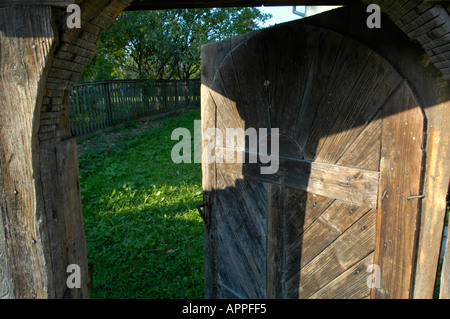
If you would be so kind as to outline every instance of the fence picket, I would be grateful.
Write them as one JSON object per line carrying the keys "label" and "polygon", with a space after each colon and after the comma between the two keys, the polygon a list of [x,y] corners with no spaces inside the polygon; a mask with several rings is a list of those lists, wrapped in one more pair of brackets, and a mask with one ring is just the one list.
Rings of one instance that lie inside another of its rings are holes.
{"label": "fence picket", "polygon": [[200,80],[194,80],[166,81],[153,83],[135,80],[123,80],[82,83],[75,86],[70,94],[69,102],[70,118],[73,135],[81,135],[116,124],[159,113],[164,113],[190,106],[199,106],[200,100]]}

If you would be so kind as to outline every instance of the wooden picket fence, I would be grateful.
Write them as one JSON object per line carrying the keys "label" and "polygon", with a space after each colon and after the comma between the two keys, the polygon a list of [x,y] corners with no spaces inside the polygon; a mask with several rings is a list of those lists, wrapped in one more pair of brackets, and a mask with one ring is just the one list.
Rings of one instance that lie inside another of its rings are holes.
{"label": "wooden picket fence", "polygon": [[109,81],[83,83],[75,86],[72,90],[69,97],[69,116],[73,135],[78,136],[131,120],[156,114],[171,112],[191,106],[200,106],[200,80],[167,81],[154,83],[136,80],[115,80]]}

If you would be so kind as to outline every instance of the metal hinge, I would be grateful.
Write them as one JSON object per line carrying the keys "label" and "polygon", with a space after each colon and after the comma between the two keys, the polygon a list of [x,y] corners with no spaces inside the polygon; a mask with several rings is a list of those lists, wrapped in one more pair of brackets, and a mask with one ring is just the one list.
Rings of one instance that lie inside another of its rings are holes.
{"label": "metal hinge", "polygon": [[[197,208],[200,215],[204,222],[205,226],[209,226],[210,222],[210,201],[208,196],[206,194],[204,197],[204,202],[201,203],[196,205]],[[204,208],[203,210],[202,212],[202,208]]]}

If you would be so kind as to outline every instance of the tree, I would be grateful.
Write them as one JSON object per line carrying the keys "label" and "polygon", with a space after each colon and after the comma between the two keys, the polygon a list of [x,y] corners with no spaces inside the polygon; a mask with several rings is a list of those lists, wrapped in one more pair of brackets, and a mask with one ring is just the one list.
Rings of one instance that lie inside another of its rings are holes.
{"label": "tree", "polygon": [[187,79],[199,77],[200,71],[200,50],[202,45],[209,42],[218,41],[254,30],[259,29],[259,23],[265,22],[271,15],[261,13],[257,8],[203,8],[201,9],[182,9],[176,10],[123,12],[117,19],[116,24],[104,32],[98,44],[98,50],[93,61],[83,74],[83,80],[97,80],[119,78],[134,78],[154,80],[181,79]]}

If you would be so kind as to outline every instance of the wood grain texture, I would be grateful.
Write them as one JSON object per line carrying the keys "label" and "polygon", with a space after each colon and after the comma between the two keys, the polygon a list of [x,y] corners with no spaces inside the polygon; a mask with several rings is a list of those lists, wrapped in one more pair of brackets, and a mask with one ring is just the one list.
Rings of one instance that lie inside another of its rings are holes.
{"label": "wood grain texture", "polygon": [[[380,56],[376,54],[372,54],[360,75],[350,95],[342,107],[338,107],[340,115],[334,114],[336,119],[326,137],[319,141],[316,152],[315,161],[335,163],[366,127],[373,119],[395,90],[402,80],[399,74]],[[367,149],[359,149],[359,153],[365,154]],[[369,138],[368,144],[376,141]],[[376,151],[373,153],[380,153]]]}
{"label": "wood grain texture", "polygon": [[[261,164],[242,163],[216,163],[216,173],[248,181],[258,180],[269,185],[267,220],[268,233],[267,242],[267,296],[274,298],[305,298],[329,295],[369,298],[369,289],[365,281],[368,274],[361,274],[361,267],[371,263],[381,254],[380,237],[374,237],[381,230],[405,243],[404,248],[393,249],[377,260],[400,265],[407,274],[402,280],[412,282],[414,271],[419,205],[410,211],[410,201],[420,202],[423,166],[421,161],[411,160],[410,169],[402,172],[412,180],[395,185],[397,178],[389,180],[399,197],[408,197],[408,202],[396,202],[385,209],[409,212],[404,214],[393,211],[383,223],[384,227],[375,228],[377,219],[385,218],[386,214],[380,204],[380,198],[386,199],[390,195],[379,184],[379,176],[390,176],[383,142],[391,138],[392,157],[423,155],[423,131],[425,119],[413,93],[406,83],[387,61],[368,48],[356,47],[362,44],[345,37],[334,37],[335,41],[331,41],[333,32],[315,28],[289,26],[284,29],[296,36],[303,33],[310,35],[308,42],[298,52],[317,55],[323,38],[337,50],[330,64],[318,65],[316,58],[304,58],[305,66],[292,66],[298,72],[308,72],[309,76],[299,75],[298,80],[292,73],[287,81],[277,72],[287,69],[283,57],[292,54],[278,50],[276,32],[264,37],[264,31],[249,38],[224,59],[210,88],[214,87],[210,94],[217,111],[217,123],[222,128],[237,126],[246,130],[250,124],[258,126],[279,123],[283,130],[278,173],[270,175],[260,174]],[[249,63],[249,47],[254,51],[261,46],[265,49],[262,70],[254,71],[261,62],[257,56]],[[387,266],[385,276],[389,277],[389,284],[400,278],[399,271]],[[401,282],[399,290],[411,297],[411,287]],[[315,72],[321,73],[322,82],[314,82]],[[281,40],[285,37],[282,27],[276,27]],[[249,105],[251,95],[258,96],[257,103]],[[295,44],[287,42],[288,50],[296,50]],[[223,289],[229,292],[235,291],[227,283]],[[341,285],[349,285],[354,291],[346,291]],[[219,146],[218,153],[225,153],[227,149]],[[415,143],[404,147],[410,137]],[[398,124],[386,124],[391,117]],[[267,116],[267,105],[260,99],[269,101],[269,111]],[[421,125],[420,135],[416,136],[416,128]],[[319,210],[307,204],[313,201]],[[313,106],[304,101],[317,101]],[[368,183],[357,184],[360,178]],[[293,83],[289,96],[289,82]],[[355,285],[351,284],[351,278],[355,278]],[[417,195],[412,194],[417,185]],[[400,227],[395,223],[406,224]]]}
{"label": "wood grain texture", "polygon": [[286,275],[288,279],[300,272],[301,278],[301,269],[317,256],[334,241],[346,231],[350,226],[367,213],[370,209],[366,207],[360,207],[344,204],[336,200],[331,206],[327,208],[313,224],[301,232],[297,230],[295,234],[297,238],[286,243]]}
{"label": "wood grain texture", "polygon": [[55,45],[54,32],[50,24],[51,16],[50,7],[31,7],[19,9],[0,8],[0,97],[0,199],[1,227],[0,250],[1,254],[0,271],[9,290],[3,293],[5,298],[46,298],[50,294],[52,278],[47,265],[51,258],[45,228],[45,212],[41,205],[39,178],[39,158],[36,152],[38,145],[35,135],[40,103],[42,99],[42,85],[45,80],[44,71]]}
{"label": "wood grain texture", "polygon": [[[203,46],[201,52],[202,65],[201,82],[201,119],[202,141],[202,150],[205,149],[206,143],[215,143],[215,138],[211,141],[206,141],[204,137],[207,129],[217,127],[217,112],[216,103],[213,98],[214,90],[210,89],[214,82],[217,68],[230,51],[233,46],[245,40],[248,35],[244,35],[231,39],[225,40],[219,43],[212,43]],[[204,252],[205,260],[204,264],[205,270],[205,298],[218,298],[217,267],[217,229],[216,206],[216,173],[215,162],[206,161],[204,150],[202,154],[202,183],[204,199],[209,198],[210,206],[208,207],[210,215],[210,223],[208,227],[204,226]]]}
{"label": "wood grain texture", "polygon": [[273,183],[282,184],[319,195],[338,199],[347,203],[359,205],[366,205],[370,207],[376,207],[378,187],[378,172],[340,166],[332,164],[280,158],[278,171],[274,174],[261,174],[261,167],[265,165],[258,163],[217,163],[216,166],[220,170],[233,172],[243,177],[250,177]]}
{"label": "wood grain texture", "polygon": [[[450,176],[450,136],[450,130],[445,129],[450,121],[450,83],[446,90],[449,97],[447,102],[437,104],[430,108],[425,109],[427,119],[427,123],[425,173],[423,192],[427,196],[422,199],[420,231],[417,258],[417,266],[415,279],[414,298],[432,298],[434,293],[433,285],[431,283],[435,282],[436,274],[437,269],[447,204],[446,201],[448,192]],[[450,251],[447,244],[446,256],[447,264],[442,271],[447,273],[448,278],[449,269],[448,262]],[[441,285],[441,291],[444,289],[449,289],[450,285]]]}
{"label": "wood grain texture", "polygon": [[231,175],[217,172],[217,200],[216,207],[217,229],[217,278],[219,289],[218,294],[224,297],[240,296],[238,298],[266,298],[266,247],[267,225],[266,219],[267,201],[267,186],[259,181],[242,181]]}
{"label": "wood grain texture", "polygon": [[309,299],[364,299],[368,297],[370,293],[367,283],[367,279],[369,274],[367,271],[369,265],[373,264],[373,253],[369,254],[369,255],[337,277],[314,294]]}
{"label": "wood grain texture", "polygon": [[[204,200],[209,197],[210,203],[209,211],[210,213],[210,227],[204,227],[204,239],[205,243],[204,248],[205,264],[204,262],[205,272],[205,294],[206,298],[217,298],[217,254],[216,247],[217,243],[216,234],[217,236],[215,209],[216,207],[216,194],[214,190],[216,189],[216,172],[215,163],[211,163],[205,159],[205,152],[202,152],[202,178],[203,196]],[[211,127],[215,127],[216,119],[216,108],[209,94],[209,89],[205,86],[201,84],[201,98],[202,107],[201,112],[202,136],[204,136],[206,130]],[[202,150],[205,150],[205,141],[202,137]],[[215,143],[214,140],[209,143]]]}
{"label": "wood grain texture", "polygon": [[293,276],[287,283],[288,297],[309,298],[322,288],[367,256],[373,251],[375,236],[375,210],[371,210],[368,214],[365,215],[354,224],[319,255],[301,269],[299,277]]}
{"label": "wood grain texture", "polygon": [[[344,9],[334,10],[325,14],[303,19],[304,23],[311,23],[318,26],[327,27],[358,40],[369,45],[389,61],[407,80],[420,102],[426,115],[426,151],[423,193],[427,195],[421,200],[420,228],[414,284],[414,291],[413,298],[433,298],[435,280],[437,272],[439,251],[441,242],[443,223],[446,207],[446,199],[450,174],[450,154],[448,150],[450,146],[450,132],[444,128],[449,121],[450,81],[444,79],[442,75],[427,58],[424,64],[425,50],[432,50],[431,56],[439,53],[443,54],[450,49],[449,44],[442,43],[436,46],[432,41],[423,44],[423,48],[417,43],[410,40],[397,26],[410,21],[433,6],[430,2],[414,3],[410,1],[399,10],[393,13],[396,14],[395,24],[386,18],[381,29],[376,31],[365,28],[365,5],[351,5]],[[445,37],[440,37],[439,41],[445,41]]]}
{"label": "wood grain texture", "polygon": [[269,184],[268,191],[268,199],[267,218],[268,222],[267,227],[267,277],[266,286],[267,288],[266,297],[272,299],[278,299],[285,298],[284,292],[286,279],[285,275],[286,257],[284,248],[286,244],[286,237],[284,232],[286,221],[286,217],[285,210],[287,191],[286,187],[281,185]]}
{"label": "wood grain texture", "polygon": [[[44,203],[47,214],[45,221],[47,236],[52,239],[61,238],[65,240],[50,240],[51,261],[49,267],[55,284],[53,293],[52,298],[87,298],[89,295],[87,283],[89,282],[88,273],[88,264],[82,213],[80,187],[78,173],[78,156],[75,138],[58,143],[52,147],[48,147],[40,149],[41,169],[41,179]],[[81,271],[81,281],[82,285],[80,289],[68,289],[66,282],[68,275],[66,269],[69,264],[75,264],[79,266]],[[57,178],[52,178],[53,172]]]}
{"label": "wood grain texture", "polygon": [[369,48],[358,44],[349,38],[345,38],[342,43],[330,76],[327,81],[326,88],[318,105],[313,122],[304,140],[298,142],[304,154],[305,159],[314,160],[321,145],[332,129],[336,120],[341,114],[342,111],[345,115],[345,104],[352,92],[358,80],[361,73],[367,64],[372,52]]}
{"label": "wood grain texture", "polygon": [[379,200],[378,198],[379,213],[377,219],[377,238],[374,263],[380,266],[381,272],[381,288],[373,289],[371,297],[380,298],[410,298],[412,291],[412,283],[415,261],[415,253],[418,229],[422,180],[424,124],[424,116],[421,109],[406,83],[403,83],[383,110],[382,141],[380,169]]}

